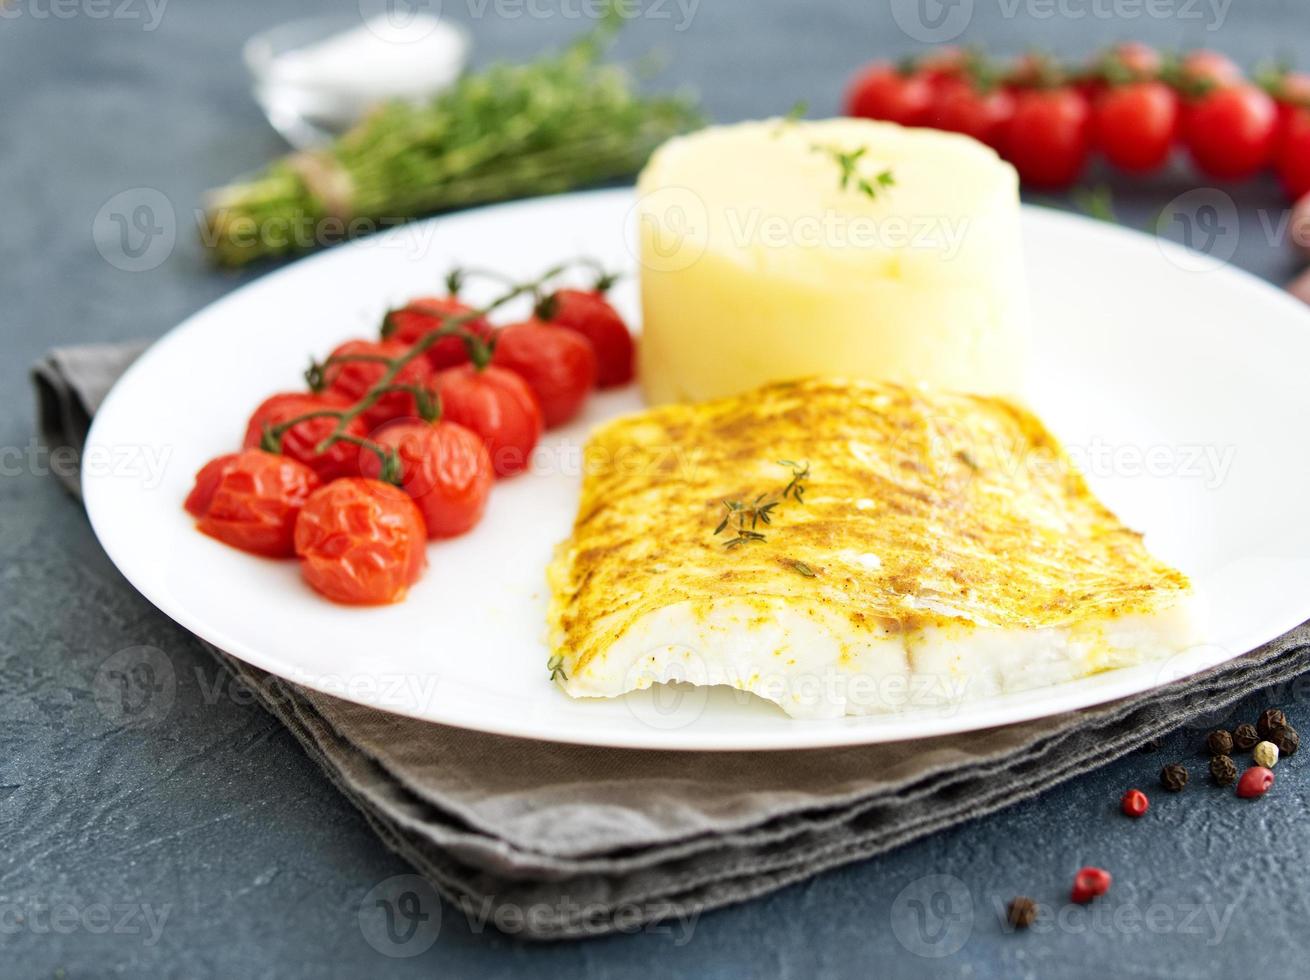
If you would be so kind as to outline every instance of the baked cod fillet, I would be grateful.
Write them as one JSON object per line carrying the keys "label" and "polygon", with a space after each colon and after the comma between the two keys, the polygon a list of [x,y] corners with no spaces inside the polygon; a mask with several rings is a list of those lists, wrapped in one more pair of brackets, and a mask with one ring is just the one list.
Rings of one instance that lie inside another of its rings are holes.
{"label": "baked cod fillet", "polygon": [[572,697],[610,697],[669,681],[729,686],[767,698],[795,717],[835,717],[962,701],[1050,684],[1170,655],[1194,642],[1186,576],[1152,557],[1140,539],[1094,497],[1057,442],[1034,415],[1002,399],[938,393],[870,382],[808,380],[768,385],[747,394],[701,404],[666,406],[612,422],[598,431],[585,447],[585,481],[572,537],[560,546],[548,572],[552,593],[548,625],[554,675]]}

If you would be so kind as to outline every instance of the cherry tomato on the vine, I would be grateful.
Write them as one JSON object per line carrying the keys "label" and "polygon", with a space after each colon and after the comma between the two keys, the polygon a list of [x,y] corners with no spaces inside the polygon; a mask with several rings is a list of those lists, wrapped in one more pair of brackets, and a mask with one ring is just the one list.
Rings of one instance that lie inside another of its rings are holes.
{"label": "cherry tomato on the vine", "polygon": [[1240,82],[1243,77],[1242,70],[1233,60],[1222,54],[1211,50],[1199,49],[1186,54],[1179,65],[1179,73],[1184,83],[1194,85],[1207,83],[1219,86],[1224,86]]}
{"label": "cherry tomato on the vine", "polygon": [[934,49],[917,60],[914,66],[914,72],[935,86],[948,81],[960,78],[965,73],[970,61],[970,53],[957,46],[948,45]]}
{"label": "cherry tomato on the vine", "polygon": [[256,449],[248,449],[236,454],[220,457],[204,467],[197,474],[196,485],[186,503],[187,509],[198,517],[197,527],[204,533],[236,548],[269,557],[289,557],[293,550],[293,534],[298,514],[308,498],[321,484],[311,469],[295,460]]}
{"label": "cherry tomato on the vine", "polygon": [[[357,475],[357,447],[342,441],[336,442],[321,453],[315,453],[316,447],[335,429],[338,419],[325,415],[299,422],[292,426],[282,435],[281,453],[307,465],[326,483],[341,477]],[[274,394],[260,404],[249,420],[243,443],[246,448],[262,448],[265,429],[274,427],[297,417],[318,411],[345,409],[349,403],[335,396],[298,392]],[[344,428],[345,434],[358,438],[368,434],[364,422],[356,417]]]}
{"label": "cherry tomato on the vine", "polygon": [[[323,380],[329,395],[354,403],[362,399],[368,390],[380,381],[389,369],[388,361],[405,355],[409,350],[409,345],[396,340],[372,341],[360,339],[345,342],[332,351],[323,370]],[[395,418],[415,417],[419,414],[415,396],[408,391],[392,391],[384,394],[369,408],[360,415],[366,428],[370,429]],[[392,381],[395,385],[427,386],[432,374],[431,364],[423,357],[416,357],[405,365]]]}
{"label": "cherry tomato on the vine", "polygon": [[[395,452],[401,464],[401,488],[415,501],[423,515],[429,538],[451,537],[471,530],[483,515],[495,476],[489,454],[481,439],[465,427],[446,420],[431,422],[406,420],[390,423],[374,434],[371,439],[384,448]],[[365,477],[377,478],[382,470],[381,460],[374,452],[361,455],[361,471]]]}
{"label": "cherry tomato on the vine", "polygon": [[437,372],[433,385],[441,401],[443,418],[469,429],[482,439],[491,457],[493,468],[497,476],[508,476],[524,470],[531,461],[531,454],[541,436],[543,425],[541,409],[530,387],[518,374],[495,366],[479,368],[471,363]]}
{"label": "cherry tomato on the vine", "polygon": [[936,87],[932,117],[932,124],[935,128],[969,135],[999,150],[1003,147],[1007,129],[1013,117],[1015,106],[1014,96],[1010,91],[999,87],[984,91],[965,78],[944,79]]}
{"label": "cherry tomato on the vine", "polygon": [[1155,48],[1139,42],[1124,42],[1112,47],[1101,64],[1102,71],[1110,76],[1122,75],[1121,81],[1136,80],[1140,81],[1154,79],[1163,68],[1163,59]]}
{"label": "cherry tomato on the vine", "polygon": [[545,428],[553,428],[572,420],[582,408],[597,379],[597,359],[591,344],[581,335],[572,331],[552,328],[535,319],[507,325],[498,332],[491,363],[521,376],[537,398]]}
{"label": "cherry tomato on the vine", "polygon": [[[384,322],[384,339],[396,341],[412,346],[430,332],[441,327],[450,318],[471,313],[474,309],[453,296],[433,296],[414,299],[400,309],[391,311]],[[469,358],[465,342],[457,336],[442,337],[426,350],[426,358],[435,371],[467,362]],[[486,341],[491,339],[494,329],[484,317],[477,317],[458,325]]]}
{"label": "cherry tomato on the vine", "polygon": [[1006,84],[1013,88],[1021,89],[1034,88],[1052,88],[1068,82],[1068,72],[1055,58],[1044,52],[1033,51],[1024,54],[1017,58],[1005,78]]}
{"label": "cherry tomato on the vine", "polygon": [[1210,177],[1232,180],[1252,176],[1269,163],[1274,153],[1278,115],[1275,103],[1263,90],[1251,84],[1237,83],[1213,89],[1190,104],[1185,111],[1183,122],[1184,141],[1196,165]]}
{"label": "cherry tomato on the vine", "polygon": [[294,550],[301,560],[301,574],[310,586],[333,601],[348,604],[371,605],[398,602],[421,575],[426,563],[425,547],[427,534],[419,508],[405,492],[387,483],[358,477],[338,480],[314,492],[301,509],[295,525]]}
{"label": "cherry tomato on the vine", "polygon": [[1074,184],[1089,158],[1091,143],[1090,108],[1084,96],[1072,87],[1061,87],[1023,91],[1017,96],[1014,115],[1008,128],[1005,156],[1014,164],[1023,181],[1037,187],[1064,188]]}
{"label": "cherry tomato on the vine", "polygon": [[1278,107],[1280,140],[1282,134],[1290,124],[1292,115],[1302,110],[1310,110],[1310,73],[1290,71],[1285,73],[1278,78],[1276,84],[1270,89],[1270,93],[1275,99]]}
{"label": "cherry tomato on the vine", "polygon": [[852,81],[846,93],[846,113],[851,116],[887,121],[909,126],[919,126],[927,123],[932,101],[932,83],[926,76],[919,74],[908,74],[887,63],[874,63],[859,72]]}
{"label": "cherry tomato on the vine", "polygon": [[594,290],[559,289],[541,304],[541,316],[549,325],[564,327],[579,333],[589,341],[597,359],[597,385],[602,388],[627,384],[635,374],[635,351],[632,336],[626,324],[602,292]]}
{"label": "cherry tomato on the vine", "polygon": [[1310,109],[1300,108],[1286,118],[1278,143],[1276,167],[1282,183],[1293,200],[1299,200],[1310,192]]}
{"label": "cherry tomato on the vine", "polygon": [[1173,89],[1162,82],[1141,81],[1108,88],[1099,98],[1094,108],[1095,143],[1113,165],[1130,172],[1150,172],[1162,166],[1169,158],[1177,135],[1180,113],[1179,99]]}

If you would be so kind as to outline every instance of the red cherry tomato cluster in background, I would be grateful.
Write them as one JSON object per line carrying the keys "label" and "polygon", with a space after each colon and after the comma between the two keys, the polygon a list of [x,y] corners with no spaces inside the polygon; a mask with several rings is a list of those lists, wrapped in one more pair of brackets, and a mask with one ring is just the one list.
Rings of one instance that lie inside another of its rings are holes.
{"label": "red cherry tomato cluster in background", "polygon": [[603,294],[613,279],[603,276],[595,290],[560,289],[539,295],[544,280],[513,287],[506,298],[528,292],[539,294],[532,318],[498,327],[454,295],[418,298],[386,314],[379,339],[348,340],[305,374],[312,390],[277,393],[258,405],[248,422],[241,451],[219,456],[200,469],[184,505],[201,531],[234,547],[270,558],[299,557],[303,580],[326,597],[346,605],[399,602],[427,566],[426,541],[468,533],[482,519],[494,481],[526,470],[543,430],[567,423],[579,415],[592,389],[628,383],[634,376],[634,347],[628,327]]}
{"label": "red cherry tomato cluster in background", "polygon": [[1076,182],[1094,153],[1102,153],[1112,165],[1130,173],[1148,174],[1166,165],[1177,148],[1183,148],[1202,174],[1218,180],[1241,180],[1273,167],[1294,200],[1310,192],[1310,75],[1289,71],[1264,72],[1258,82],[1247,79],[1234,61],[1216,52],[1202,50],[1170,58],[1143,44],[1128,43],[1111,48],[1085,66],[1070,68],[1042,55],[1027,55],[1008,65],[998,65],[976,53],[947,47],[905,66],[875,63],[857,71],[846,92],[846,114],[964,133],[992,146],[1015,166],[1025,184],[1059,190]]}

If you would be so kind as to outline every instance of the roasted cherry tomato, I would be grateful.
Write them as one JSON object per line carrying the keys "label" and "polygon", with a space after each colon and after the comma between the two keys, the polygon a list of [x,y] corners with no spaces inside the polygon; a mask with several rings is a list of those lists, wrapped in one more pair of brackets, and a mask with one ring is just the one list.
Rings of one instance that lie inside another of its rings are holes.
{"label": "roasted cherry tomato", "polygon": [[[474,309],[453,296],[415,298],[400,309],[391,311],[384,320],[383,333],[384,339],[396,341],[412,346],[428,333],[441,327],[450,318],[471,313]],[[469,358],[465,342],[458,337],[451,336],[439,340],[426,350],[427,359],[435,371],[467,362]],[[487,342],[492,338],[493,328],[483,316],[458,324]]]}
{"label": "roasted cherry tomato", "polygon": [[289,557],[293,552],[293,534],[298,514],[308,498],[320,485],[320,480],[309,467],[285,456],[268,453],[258,449],[248,449],[232,456],[220,457],[201,469],[197,475],[196,485],[187,501],[187,509],[194,514],[196,508],[204,506],[196,525],[201,531],[236,548],[270,557]]}
{"label": "roasted cherry tomato", "polygon": [[536,319],[508,325],[498,332],[491,364],[513,372],[524,379],[535,395],[546,429],[567,423],[579,413],[596,382],[597,359],[590,342],[574,331],[549,327]]}
{"label": "roasted cherry tomato", "polygon": [[1091,142],[1090,110],[1086,98],[1070,86],[1023,91],[1017,96],[1014,116],[1008,128],[1005,156],[1015,165],[1023,181],[1037,187],[1062,188],[1072,185],[1080,175],[1089,157]]}
{"label": "roasted cherry tomato", "polygon": [[575,331],[587,339],[595,352],[597,363],[597,385],[602,388],[627,384],[634,377],[634,343],[627,325],[602,292],[560,288],[539,305],[538,316],[548,323]]}
{"label": "roasted cherry tomato", "polygon": [[[409,345],[395,340],[383,341],[353,340],[338,346],[331,354],[323,370],[323,381],[329,394],[352,403],[359,401],[369,389],[379,382],[388,369],[387,360],[403,356],[409,349]],[[374,405],[360,415],[367,430],[393,419],[419,416],[415,395],[405,391],[393,391],[382,395]],[[431,379],[432,368],[426,359],[419,357],[409,361],[393,380],[393,384],[425,387]]]}
{"label": "roasted cherry tomato", "polygon": [[490,455],[496,476],[512,475],[526,468],[543,429],[542,412],[534,394],[523,378],[513,372],[494,366],[482,368],[467,364],[437,372],[433,385],[441,400],[443,418],[469,429],[482,439]]}
{"label": "roasted cherry tomato", "polygon": [[968,135],[998,149],[1003,148],[1005,134],[1014,112],[1015,98],[1008,90],[999,87],[984,91],[965,78],[944,79],[937,84],[931,124],[936,128]]}
{"label": "roasted cherry tomato", "polygon": [[1143,173],[1157,169],[1168,160],[1177,136],[1180,112],[1179,98],[1173,89],[1164,83],[1155,81],[1139,81],[1108,88],[1097,101],[1094,112],[1095,139],[1098,146],[1112,164],[1126,171]]}
{"label": "roasted cherry tomato", "polygon": [[[314,449],[336,428],[337,418],[324,415],[297,423],[283,433],[280,450],[282,454],[310,466],[324,483],[345,476],[358,475],[357,448],[348,442],[337,442],[319,454]],[[246,448],[263,448],[264,430],[311,412],[346,408],[349,404],[334,396],[297,392],[276,394],[268,398],[257,408],[249,421],[243,443]],[[359,438],[368,434],[364,422],[357,418],[347,424],[344,433]]]}
{"label": "roasted cherry tomato", "polygon": [[1276,163],[1278,174],[1288,193],[1295,201],[1310,193],[1310,109],[1298,108],[1286,118],[1279,138]]}
{"label": "roasted cherry tomato", "polygon": [[207,512],[221,478],[235,468],[239,453],[232,453],[217,457],[204,465],[196,474],[193,488],[185,499],[184,509],[194,517],[199,518]]}
{"label": "roasted cherry tomato", "polygon": [[1209,177],[1230,180],[1253,176],[1272,160],[1277,132],[1278,111],[1273,99],[1258,87],[1245,83],[1235,83],[1214,89],[1189,105],[1184,116],[1184,141],[1195,163]]}
{"label": "roasted cherry tomato", "polygon": [[348,604],[374,605],[397,602],[404,597],[409,586],[419,579],[426,564],[425,544],[427,535],[420,510],[405,492],[390,484],[363,478],[345,478],[323,487],[308,498],[296,522],[294,538],[295,554],[300,557],[302,575],[310,586],[333,601]]}
{"label": "roasted cherry tomato", "polygon": [[927,123],[932,101],[932,83],[925,75],[904,73],[888,63],[875,63],[860,71],[852,80],[846,94],[846,113],[851,116],[888,121],[908,126],[918,126]]}
{"label": "roasted cherry tomato", "polygon": [[[402,488],[415,501],[423,515],[428,536],[432,538],[450,537],[470,531],[482,518],[495,476],[490,457],[481,439],[465,427],[449,421],[426,422],[402,420],[388,424],[373,434],[372,440],[397,454],[402,468]],[[375,453],[369,452],[360,457],[363,476],[376,478],[381,472],[381,461]]]}

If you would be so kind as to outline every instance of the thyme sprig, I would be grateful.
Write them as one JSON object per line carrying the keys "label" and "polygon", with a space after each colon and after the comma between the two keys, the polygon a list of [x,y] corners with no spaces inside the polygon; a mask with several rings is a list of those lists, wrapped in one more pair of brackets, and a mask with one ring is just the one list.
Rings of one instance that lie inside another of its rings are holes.
{"label": "thyme sprig", "polygon": [[369,361],[387,364],[385,372],[354,404],[338,409],[320,409],[298,415],[264,429],[261,445],[268,452],[281,453],[283,436],[295,425],[314,418],[333,417],[337,425],[313,448],[316,454],[324,453],[337,442],[347,442],[376,453],[381,463],[381,480],[398,484],[402,478],[401,464],[395,452],[371,440],[353,436],[346,431],[351,421],[373,406],[382,397],[391,392],[406,391],[414,395],[419,412],[426,419],[439,418],[440,406],[431,392],[395,380],[409,363],[424,355],[431,346],[444,337],[460,337],[468,347],[471,362],[480,369],[490,363],[491,351],[487,342],[466,327],[469,322],[488,315],[516,298],[528,294],[537,295],[546,284],[575,266],[595,267],[595,259],[584,257],[556,264],[534,279],[510,284],[506,291],[484,306],[460,314],[440,315],[441,325],[427,332],[403,354],[391,359],[383,355],[354,354],[333,356],[321,363],[312,363],[305,376],[311,388],[319,392],[326,384],[326,368],[332,364],[351,361]]}
{"label": "thyme sprig", "polygon": [[843,150],[837,146],[825,144],[813,144],[810,150],[828,155],[838,166],[840,173],[840,188],[845,191],[853,184],[858,191],[873,201],[880,193],[895,185],[895,178],[891,169],[884,169],[871,179],[862,175],[859,170],[859,162],[867,151],[867,147],[861,147],[851,150]]}
{"label": "thyme sprig", "polygon": [[568,681],[568,676],[563,665],[563,655],[555,655],[548,660],[547,666],[550,673],[550,681],[561,680]]}
{"label": "thyme sprig", "polygon": [[733,537],[724,542],[725,550],[731,550],[744,544],[766,540],[766,535],[759,530],[760,525],[768,526],[772,523],[773,513],[780,503],[789,499],[803,505],[805,486],[803,482],[810,474],[809,464],[779,459],[778,464],[792,469],[792,479],[782,490],[774,493],[762,492],[752,500],[728,499],[721,501],[725,511],[713,534],[717,536],[730,528],[736,533]]}
{"label": "thyme sprig", "polygon": [[804,503],[803,498],[805,487],[802,481],[808,479],[810,472],[809,463],[800,463],[790,460],[777,460],[778,465],[790,467],[792,471],[792,478],[782,492],[782,498],[786,500],[790,494],[797,503]]}

